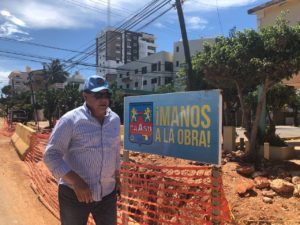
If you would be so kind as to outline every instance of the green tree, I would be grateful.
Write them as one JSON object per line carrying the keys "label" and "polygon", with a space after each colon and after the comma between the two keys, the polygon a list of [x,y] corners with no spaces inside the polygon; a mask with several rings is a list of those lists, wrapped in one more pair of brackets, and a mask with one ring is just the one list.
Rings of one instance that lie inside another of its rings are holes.
{"label": "green tree", "polygon": [[48,65],[47,63],[43,64],[46,83],[46,91],[44,92],[39,92],[43,94],[41,94],[40,99],[42,99],[42,103],[38,102],[44,106],[45,110],[46,118],[48,119],[49,123],[49,127],[52,128],[54,124],[53,121],[54,116],[58,108],[56,105],[58,104],[60,91],[59,90],[49,89],[49,88],[52,84],[59,83],[64,83],[69,75],[69,73],[68,72],[64,70],[64,66],[57,58],[50,63]]}
{"label": "green tree", "polygon": [[4,95],[8,96],[12,95],[12,86],[11,85],[8,85],[4,86],[1,90]]}
{"label": "green tree", "polygon": [[[277,83],[285,78],[289,79],[300,71],[300,26],[289,26],[286,20],[279,18],[275,25],[267,27],[258,32],[251,30],[246,30],[242,32],[234,32],[228,37],[221,37],[216,39],[216,43],[211,45],[205,45],[204,51],[196,56],[193,61],[194,67],[199,71],[203,71],[205,77],[211,81],[218,80],[218,82],[231,82],[234,84],[238,94],[239,100],[244,118],[246,118],[243,124],[247,131],[247,135],[250,141],[250,150],[247,154],[256,157],[258,127],[261,113],[266,97],[267,92]],[[262,93],[258,100],[254,115],[254,121],[250,123],[251,120],[247,114],[247,107],[245,99],[248,94],[256,89],[259,84],[262,88]]]}
{"label": "green tree", "polygon": [[56,83],[64,83],[69,75],[69,73],[68,72],[64,70],[64,66],[57,58],[50,63],[45,63],[43,64],[46,82],[46,88],[47,90],[49,86]]}
{"label": "green tree", "polygon": [[40,91],[38,92],[37,97],[38,103],[45,109],[44,114],[45,112],[45,117],[48,119],[49,123],[49,128],[53,128],[54,124],[54,117],[57,112],[60,98],[62,94],[61,95],[62,90],[54,89],[48,89],[50,90]]}
{"label": "green tree", "polygon": [[83,92],[79,91],[79,84],[77,83],[70,83],[65,86],[63,91],[61,92],[61,96],[59,99],[59,107],[60,115],[77,107],[81,105],[82,105],[83,101],[82,93]]}

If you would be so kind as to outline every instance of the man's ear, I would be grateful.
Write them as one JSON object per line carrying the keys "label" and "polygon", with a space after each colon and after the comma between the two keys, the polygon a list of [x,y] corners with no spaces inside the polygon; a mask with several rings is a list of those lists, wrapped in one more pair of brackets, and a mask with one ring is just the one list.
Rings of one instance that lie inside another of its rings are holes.
{"label": "man's ear", "polygon": [[84,100],[86,100],[86,93],[84,92],[82,93]]}

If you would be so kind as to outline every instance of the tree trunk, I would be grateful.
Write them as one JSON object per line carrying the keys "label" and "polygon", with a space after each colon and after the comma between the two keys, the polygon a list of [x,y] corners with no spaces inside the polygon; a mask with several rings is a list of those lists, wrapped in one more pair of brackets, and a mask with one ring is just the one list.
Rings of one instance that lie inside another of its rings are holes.
{"label": "tree trunk", "polygon": [[262,93],[258,100],[258,103],[256,109],[255,118],[253,124],[252,124],[250,140],[249,155],[253,160],[256,160],[257,154],[256,150],[257,146],[257,137],[260,119],[263,108],[263,106],[265,103],[266,99],[266,95],[268,88],[270,85],[268,81],[268,79],[266,79],[265,84],[264,82]]}
{"label": "tree trunk", "polygon": [[298,126],[297,127],[299,126],[298,119],[298,108],[296,107],[292,110],[294,111],[293,115],[294,113],[294,126]]}

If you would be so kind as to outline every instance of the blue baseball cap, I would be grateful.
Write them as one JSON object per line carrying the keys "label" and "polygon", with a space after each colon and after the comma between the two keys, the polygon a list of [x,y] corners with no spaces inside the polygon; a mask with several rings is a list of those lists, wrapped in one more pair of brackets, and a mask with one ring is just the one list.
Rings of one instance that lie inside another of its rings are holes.
{"label": "blue baseball cap", "polygon": [[103,90],[107,90],[110,91],[108,83],[104,77],[98,75],[95,75],[88,77],[86,81],[85,80],[84,89],[82,90],[89,92],[98,92]]}

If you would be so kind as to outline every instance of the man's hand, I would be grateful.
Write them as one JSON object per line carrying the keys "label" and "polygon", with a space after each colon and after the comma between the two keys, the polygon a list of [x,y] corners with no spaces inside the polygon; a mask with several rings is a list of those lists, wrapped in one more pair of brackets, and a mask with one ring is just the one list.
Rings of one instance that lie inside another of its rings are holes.
{"label": "man's hand", "polygon": [[116,184],[116,191],[119,198],[121,194],[121,184],[119,171],[117,171],[115,172]]}
{"label": "man's hand", "polygon": [[89,203],[93,201],[92,194],[90,189],[88,185],[78,174],[73,171],[69,171],[63,178],[64,180],[72,185],[75,193],[79,202],[82,202]]}

